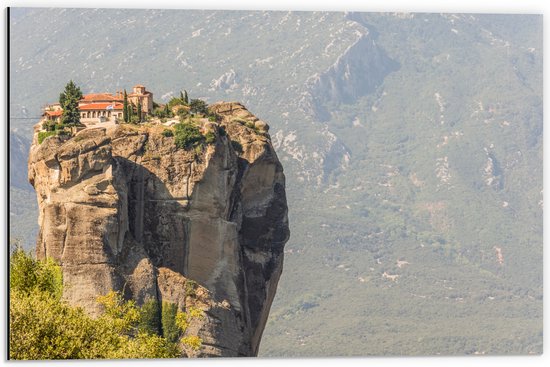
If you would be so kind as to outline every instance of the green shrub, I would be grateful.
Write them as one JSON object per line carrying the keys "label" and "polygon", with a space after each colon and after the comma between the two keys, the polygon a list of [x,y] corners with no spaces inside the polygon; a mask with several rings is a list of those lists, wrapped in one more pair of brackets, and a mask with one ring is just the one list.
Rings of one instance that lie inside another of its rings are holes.
{"label": "green shrub", "polygon": [[104,313],[96,318],[90,318],[81,307],[72,307],[61,299],[62,289],[62,269],[52,260],[38,261],[18,247],[10,257],[9,358],[15,360],[125,358],[175,358],[181,354],[176,344],[150,332],[159,328],[158,317],[158,304],[154,301],[145,303],[141,309],[132,301],[125,301],[120,293],[111,291],[104,296],[98,297],[98,303],[103,306]]}
{"label": "green shrub", "polygon": [[194,125],[186,123],[180,123],[175,125],[175,134],[174,132],[176,146],[181,149],[186,149],[200,142],[203,138],[198,127]]}
{"label": "green shrub", "polygon": [[173,97],[167,104],[169,109],[177,105],[184,105],[184,101],[183,100],[179,98]]}
{"label": "green shrub", "polygon": [[200,156],[202,154],[203,150],[203,145],[201,144],[197,144],[193,149],[196,156],[196,158]]}
{"label": "green shrub", "polygon": [[19,248],[12,253],[10,260],[10,289],[25,294],[29,294],[35,291],[43,292],[59,300],[62,293],[62,272],[60,267],[53,260],[49,258],[44,261],[39,261],[33,258],[30,254]]}
{"label": "green shrub", "polygon": [[196,336],[186,336],[181,339],[182,343],[191,348],[194,350],[199,350],[202,345],[202,340],[200,337]]}
{"label": "green shrub", "polygon": [[205,134],[205,140],[206,144],[211,144],[215,142],[216,140],[216,136],[213,131],[212,133],[211,131]]}
{"label": "green shrub", "polygon": [[53,131],[55,128],[55,122],[46,120],[42,124],[42,129],[48,131]]}
{"label": "green shrub", "polygon": [[141,307],[140,312],[140,317],[138,325],[138,329],[149,334],[161,335],[161,314],[159,304],[156,300],[152,299],[148,299]]}
{"label": "green shrub", "polygon": [[189,115],[189,112],[184,108],[180,108],[182,109],[179,109],[177,113],[180,118],[181,119]]}
{"label": "green shrub", "polygon": [[38,133],[38,143],[40,144],[47,138],[51,136],[55,136],[56,134],[56,132],[54,131],[42,131]]}
{"label": "green shrub", "polygon": [[176,323],[177,305],[167,302],[162,302],[161,320],[162,328],[162,335],[167,341],[172,343],[176,343],[180,336],[180,330]]}
{"label": "green shrub", "polygon": [[195,291],[197,284],[195,281],[191,280],[187,280],[185,284],[185,292],[186,296],[195,297],[196,295]]}
{"label": "green shrub", "polygon": [[207,114],[208,112],[208,105],[203,100],[197,99],[191,99],[189,106],[190,106],[190,113]]}
{"label": "green shrub", "polygon": [[173,131],[169,129],[166,129],[162,131],[162,135],[165,137],[173,137],[174,135]]}

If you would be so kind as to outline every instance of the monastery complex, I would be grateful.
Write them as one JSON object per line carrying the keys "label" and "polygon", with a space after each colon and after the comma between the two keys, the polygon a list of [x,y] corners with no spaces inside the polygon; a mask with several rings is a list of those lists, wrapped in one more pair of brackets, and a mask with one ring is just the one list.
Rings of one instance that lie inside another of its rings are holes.
{"label": "monastery complex", "polygon": [[[82,99],[79,101],[80,121],[84,124],[92,124],[100,122],[111,122],[115,123],[122,122],[123,118],[123,102],[124,96],[122,91],[118,91],[114,94],[108,93],[95,93],[83,95]],[[142,85],[135,85],[133,89],[132,93],[127,94],[128,103],[137,106],[139,102],[142,107],[142,118],[153,112],[153,94]],[[60,122],[62,113],[62,109],[59,103],[46,106],[44,111],[43,118],[50,121]]]}

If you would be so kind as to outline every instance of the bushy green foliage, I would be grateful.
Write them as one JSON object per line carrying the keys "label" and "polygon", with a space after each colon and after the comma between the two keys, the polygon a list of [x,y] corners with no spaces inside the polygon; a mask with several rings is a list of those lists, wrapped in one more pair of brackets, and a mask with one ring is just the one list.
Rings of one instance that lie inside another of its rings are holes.
{"label": "bushy green foliage", "polygon": [[211,144],[215,142],[216,140],[216,136],[214,132],[210,131],[206,133],[204,137],[205,139],[205,143],[207,144]]}
{"label": "bushy green foliage", "polygon": [[13,252],[10,259],[10,290],[24,294],[29,294],[33,292],[42,292],[56,299],[60,299],[62,292],[62,274],[61,269],[53,260],[49,258],[44,261],[39,261],[35,259],[28,253],[18,247]]}
{"label": "bushy green foliage", "polygon": [[180,123],[175,125],[174,131],[175,141],[176,146],[180,149],[187,149],[199,143],[204,139],[198,127],[190,123]]}
{"label": "bushy green foliage", "polygon": [[78,106],[79,101],[82,97],[82,93],[79,87],[76,86],[74,82],[70,80],[65,87],[65,90],[61,93],[59,98],[59,102],[63,110],[61,120],[63,124],[71,126],[76,125],[80,123],[80,114]]}
{"label": "bushy green foliage", "polygon": [[173,131],[169,129],[164,129],[166,130],[163,130],[161,134],[165,137],[173,137],[174,135]]}
{"label": "bushy green foliage", "polygon": [[180,121],[184,118],[188,116],[189,114],[188,110],[184,108],[180,108],[177,112],[178,117],[179,115]]}
{"label": "bushy green foliage", "polygon": [[56,122],[54,121],[47,120],[42,123],[42,129],[46,131],[52,131],[56,130]]}
{"label": "bushy green foliage", "polygon": [[40,144],[48,137],[57,135],[58,134],[54,131],[40,131],[38,134],[38,143]]}
{"label": "bushy green foliage", "polygon": [[[91,318],[80,307],[73,307],[61,300],[62,288],[61,268],[52,260],[40,261],[36,260],[29,254],[18,248],[10,256],[10,312],[9,359],[24,360],[57,359],[91,359],[104,358],[109,359],[128,358],[172,358],[180,356],[181,352],[176,343],[180,341],[191,348],[200,348],[200,338],[187,335],[185,340],[178,340],[181,331],[175,323],[178,308],[170,304],[163,308],[163,322],[165,313],[172,322],[162,326],[170,330],[170,339],[160,336],[160,325],[158,303],[153,300],[148,301],[140,308],[132,301],[125,301],[120,293],[112,291],[105,295],[98,297],[98,302],[103,308],[103,313],[97,318]],[[192,317],[198,317],[200,311],[193,311]]]}
{"label": "bushy green foliage", "polygon": [[[204,312],[200,309],[196,307],[189,307],[185,312],[177,312],[174,321],[179,330],[180,334],[184,334],[189,326],[191,320],[196,319],[204,319]],[[197,350],[201,347],[202,343],[202,339],[200,337],[193,335],[185,335],[180,339],[181,343],[188,347],[192,348],[193,350]]]}
{"label": "bushy green foliage", "polygon": [[178,340],[181,334],[181,330],[176,323],[176,316],[178,312],[177,309],[177,305],[167,302],[163,302],[162,305],[161,315],[162,331],[163,337],[168,341],[174,344]]}
{"label": "bushy green foliage", "polygon": [[199,99],[191,99],[190,103],[189,104],[191,113],[202,114],[206,115],[208,112],[208,105],[203,100]]}
{"label": "bushy green foliage", "polygon": [[158,301],[154,299],[148,299],[141,307],[138,328],[141,331],[151,334],[161,335],[162,331],[162,327],[160,307]]}
{"label": "bushy green foliage", "polygon": [[173,114],[171,110],[167,104],[164,105],[155,107],[153,111],[153,115],[161,119],[165,119],[171,117],[173,117]]}
{"label": "bushy green foliage", "polygon": [[155,107],[153,111],[153,116],[157,117],[161,119],[168,117],[165,107]]}
{"label": "bushy green foliage", "polygon": [[184,105],[185,104],[183,100],[180,98],[179,98],[174,97],[170,99],[170,100],[167,104],[168,108],[171,109],[176,106],[180,105]]}
{"label": "bushy green foliage", "polygon": [[193,349],[194,350],[199,350],[202,345],[202,340],[200,337],[193,335],[189,335],[191,336],[186,336],[181,339],[181,342],[185,345]]}

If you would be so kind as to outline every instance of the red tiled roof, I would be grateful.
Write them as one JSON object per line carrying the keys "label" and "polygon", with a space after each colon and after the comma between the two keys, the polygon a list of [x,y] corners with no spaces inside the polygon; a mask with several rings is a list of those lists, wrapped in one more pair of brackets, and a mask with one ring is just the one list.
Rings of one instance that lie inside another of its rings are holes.
{"label": "red tiled roof", "polygon": [[107,107],[112,105],[113,106],[112,110],[122,110],[123,108],[123,104],[121,103],[92,103],[80,106],[79,105],[79,110],[83,111],[96,110],[107,110]]}
{"label": "red tiled roof", "polygon": [[49,116],[61,116],[62,114],[62,110],[56,110],[54,111],[45,111],[45,113]]}
{"label": "red tiled roof", "polygon": [[91,93],[93,94],[89,94],[83,95],[82,101],[88,102],[101,101],[117,101],[121,100],[121,99],[109,93]]}

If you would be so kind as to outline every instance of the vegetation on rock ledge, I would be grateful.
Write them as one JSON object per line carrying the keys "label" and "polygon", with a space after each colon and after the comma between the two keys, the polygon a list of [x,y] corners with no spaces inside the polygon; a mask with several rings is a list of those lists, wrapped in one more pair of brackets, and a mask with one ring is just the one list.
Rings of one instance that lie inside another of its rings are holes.
{"label": "vegetation on rock ledge", "polygon": [[[51,258],[40,262],[18,247],[12,254],[10,260],[10,309],[9,358],[17,360],[61,359],[92,359],[173,358],[182,356],[180,345],[196,350],[200,348],[202,341],[198,336],[188,335],[181,337],[187,328],[179,327],[180,323],[174,321],[173,335],[168,336],[160,328],[158,304],[155,300],[147,302],[141,307],[137,306],[134,301],[126,301],[119,292],[112,291],[96,300],[105,308],[103,314],[95,319],[87,315],[82,308],[71,306],[61,299],[63,287],[61,268]],[[167,303],[167,308],[174,311],[173,320],[188,320],[202,317],[202,310],[191,308],[185,313],[177,311],[176,305]],[[164,304],[163,306],[163,328],[164,326]]]}

